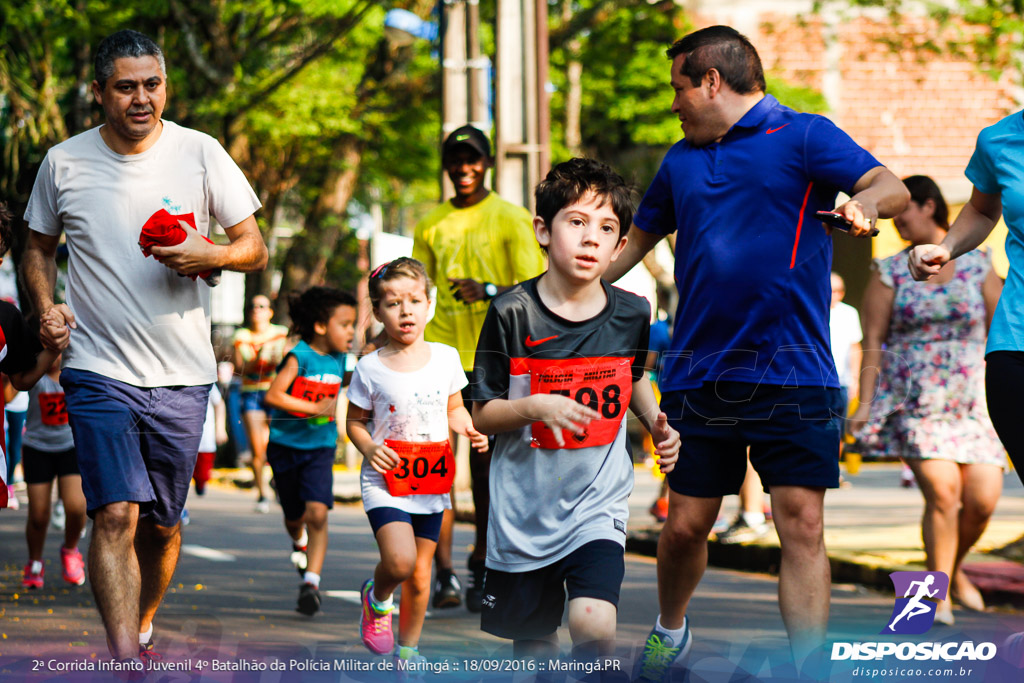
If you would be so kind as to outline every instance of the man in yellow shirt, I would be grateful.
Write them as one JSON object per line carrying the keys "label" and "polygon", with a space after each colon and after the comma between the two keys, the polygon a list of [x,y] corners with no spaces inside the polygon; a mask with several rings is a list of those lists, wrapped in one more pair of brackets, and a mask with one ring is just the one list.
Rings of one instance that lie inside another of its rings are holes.
{"label": "man in yellow shirt", "polygon": [[[428,274],[437,286],[436,311],[425,332],[426,340],[448,344],[458,350],[471,387],[474,357],[478,338],[491,299],[511,286],[540,274],[544,269],[544,258],[533,233],[531,216],[527,210],[504,200],[484,186],[487,171],[494,165],[488,138],[479,129],[466,125],[452,132],[442,145],[442,165],[455,187],[455,197],[430,211],[415,227],[413,257],[424,263]],[[488,481],[490,454],[471,449],[470,470],[476,517],[475,547],[468,560],[471,577],[466,593],[467,608],[476,613],[481,609],[489,500]],[[460,605],[460,584],[453,571],[451,554],[453,511],[447,511],[436,553],[437,573],[433,602],[434,608],[453,607]],[[468,386],[463,392],[464,403],[470,407]]]}

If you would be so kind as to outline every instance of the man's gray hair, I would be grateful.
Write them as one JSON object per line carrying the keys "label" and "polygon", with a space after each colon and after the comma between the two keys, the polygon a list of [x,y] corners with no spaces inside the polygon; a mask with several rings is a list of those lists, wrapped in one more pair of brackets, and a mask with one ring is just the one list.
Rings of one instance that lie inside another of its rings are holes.
{"label": "man's gray hair", "polygon": [[149,37],[139,32],[128,29],[124,29],[108,36],[102,40],[97,49],[94,60],[95,79],[101,88],[105,87],[105,83],[114,74],[114,62],[120,58],[136,58],[148,56],[154,57],[158,60],[161,71],[166,79],[166,70],[164,56],[159,46]]}

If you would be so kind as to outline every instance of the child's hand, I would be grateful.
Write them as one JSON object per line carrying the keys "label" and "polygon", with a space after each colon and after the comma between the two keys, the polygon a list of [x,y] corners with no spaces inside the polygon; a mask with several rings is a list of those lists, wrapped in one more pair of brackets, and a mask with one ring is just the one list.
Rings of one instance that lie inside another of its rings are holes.
{"label": "child's hand", "polygon": [[565,429],[575,433],[582,433],[584,429],[591,421],[600,418],[600,413],[569,398],[558,394],[534,394],[531,398],[533,402],[533,412],[536,417],[552,430],[555,439],[560,447],[564,447],[564,441],[561,430]]}
{"label": "child's hand", "polygon": [[382,475],[398,466],[402,460],[395,451],[383,444],[376,444],[374,450],[366,457],[373,468]]}
{"label": "child's hand", "polygon": [[334,417],[337,410],[337,396],[332,397],[327,397],[319,401],[314,403],[316,412],[313,414],[316,416]]}
{"label": "child's hand", "polygon": [[466,429],[466,434],[473,448],[482,453],[487,452],[489,447],[489,441],[488,436],[477,431],[472,425],[468,425]]}
{"label": "child's hand", "polygon": [[655,445],[655,453],[660,471],[664,474],[671,472],[676,464],[681,444],[679,433],[667,423],[667,414],[660,412],[651,428],[651,435]]}

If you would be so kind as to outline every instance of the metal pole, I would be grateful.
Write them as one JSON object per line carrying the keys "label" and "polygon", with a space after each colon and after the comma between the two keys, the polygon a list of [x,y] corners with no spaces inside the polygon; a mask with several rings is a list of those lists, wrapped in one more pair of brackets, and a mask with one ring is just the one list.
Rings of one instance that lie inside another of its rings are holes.
{"label": "metal pole", "polygon": [[488,60],[482,55],[480,43],[480,27],[479,0],[466,0],[467,10],[467,57],[468,101],[468,122],[489,135],[490,129],[487,95],[489,85],[487,81],[488,76],[487,71]]}
{"label": "metal pole", "polygon": [[[464,0],[444,0],[442,7],[442,125],[441,138],[442,142],[453,130],[467,123],[468,107],[467,76],[466,9]],[[454,196],[454,187],[442,169],[441,178],[442,202]]]}
{"label": "metal pole", "polygon": [[547,0],[535,0],[536,46],[536,59],[537,117],[538,171],[537,180],[544,178],[550,168],[550,122],[549,93],[547,87],[549,80],[549,68],[548,11]]}

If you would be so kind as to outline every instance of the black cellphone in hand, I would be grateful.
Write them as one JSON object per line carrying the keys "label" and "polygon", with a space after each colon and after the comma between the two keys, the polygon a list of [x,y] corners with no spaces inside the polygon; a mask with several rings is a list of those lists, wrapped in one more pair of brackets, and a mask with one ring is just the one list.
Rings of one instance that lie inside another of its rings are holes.
{"label": "black cellphone in hand", "polygon": [[[841,230],[848,233],[853,225],[851,221],[841,214],[831,211],[817,211],[814,216],[819,220],[833,227]],[[879,234],[877,227],[872,227],[869,236],[873,237]]]}

